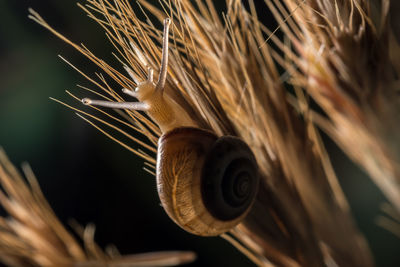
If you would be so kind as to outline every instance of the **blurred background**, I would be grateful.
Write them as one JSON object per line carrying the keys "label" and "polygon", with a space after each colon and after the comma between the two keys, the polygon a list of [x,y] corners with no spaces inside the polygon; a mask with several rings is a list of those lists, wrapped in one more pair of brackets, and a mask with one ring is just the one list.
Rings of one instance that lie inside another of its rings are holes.
{"label": "blurred background", "polygon": [[[79,118],[70,110],[50,100],[49,96],[80,106],[63,91],[70,90],[83,98],[85,92],[77,88],[75,84],[90,85],[85,79],[56,56],[60,54],[86,73],[92,76],[98,69],[84,57],[40,26],[28,19],[28,8],[31,7],[38,12],[55,28],[74,42],[83,43],[99,57],[119,67],[119,63],[111,55],[112,47],[108,42],[102,29],[84,14],[76,5],[75,1],[27,0],[10,1],[4,0],[0,2],[0,143],[14,163],[18,165],[25,160],[29,162],[38,178],[44,193],[55,212],[66,225],[71,217],[83,225],[92,222],[97,226],[96,241],[103,247],[109,244],[115,244],[122,254],[164,250],[192,250],[198,253],[198,261],[188,266],[253,266],[253,264],[221,238],[201,238],[184,232],[169,219],[159,204],[154,177],[142,170],[142,160],[109,139]],[[325,138],[335,169],[349,201],[358,225],[368,240],[378,266],[400,266],[400,240],[374,223],[379,213],[379,206],[385,199],[362,171],[351,163],[335,145]]]}

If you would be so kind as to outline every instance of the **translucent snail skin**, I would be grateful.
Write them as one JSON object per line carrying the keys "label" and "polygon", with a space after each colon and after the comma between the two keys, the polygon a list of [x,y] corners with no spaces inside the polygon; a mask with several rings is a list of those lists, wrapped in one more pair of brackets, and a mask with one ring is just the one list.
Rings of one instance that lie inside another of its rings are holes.
{"label": "translucent snail skin", "polygon": [[163,133],[178,127],[187,126],[195,127],[196,125],[192,120],[185,110],[166,94],[164,94],[164,89],[167,75],[168,59],[168,34],[171,21],[168,18],[164,20],[164,26],[163,45],[161,65],[159,77],[156,85],[153,80],[153,69],[149,68],[147,80],[139,83],[134,91],[124,88],[123,87],[122,92],[138,99],[140,102],[114,102],[98,100],[93,100],[85,97],[82,101],[85,105],[96,105],[106,107],[122,109],[129,109],[146,111],[149,116],[156,122]]}
{"label": "translucent snail skin", "polygon": [[171,219],[186,231],[201,236],[215,236],[225,233],[242,221],[249,211],[257,193],[259,181],[258,168],[254,155],[248,145],[239,138],[231,136],[223,136],[219,137],[210,131],[198,128],[186,111],[164,92],[167,75],[168,59],[168,34],[171,21],[167,18],[164,22],[162,57],[159,77],[157,83],[153,83],[153,70],[149,68],[147,80],[138,84],[136,90],[123,89],[123,92],[138,99],[140,102],[114,102],[86,99],[81,100],[86,105],[94,105],[113,108],[140,110],[145,111],[157,124],[163,133],[158,142],[156,174],[158,193],[163,207]]}

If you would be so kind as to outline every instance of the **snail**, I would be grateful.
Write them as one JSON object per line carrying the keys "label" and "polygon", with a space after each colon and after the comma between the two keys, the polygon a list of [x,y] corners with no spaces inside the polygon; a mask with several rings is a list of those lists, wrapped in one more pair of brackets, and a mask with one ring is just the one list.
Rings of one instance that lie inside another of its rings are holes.
{"label": "snail", "polygon": [[239,138],[231,136],[218,136],[212,132],[204,129],[200,129],[183,108],[167,95],[163,93],[167,75],[168,55],[168,36],[170,19],[164,19],[164,25],[162,55],[159,78],[156,85],[153,81],[153,70],[149,68],[147,80],[138,84],[135,91],[123,88],[123,92],[136,98],[140,102],[113,102],[97,100],[93,100],[86,98],[82,100],[83,104],[123,109],[144,110],[157,123],[163,133],[158,142],[156,174],[158,193],[163,207],[171,219],[186,231],[201,236],[216,236],[228,231],[242,221],[249,211],[257,193],[259,180],[258,169],[255,157],[246,143]]}

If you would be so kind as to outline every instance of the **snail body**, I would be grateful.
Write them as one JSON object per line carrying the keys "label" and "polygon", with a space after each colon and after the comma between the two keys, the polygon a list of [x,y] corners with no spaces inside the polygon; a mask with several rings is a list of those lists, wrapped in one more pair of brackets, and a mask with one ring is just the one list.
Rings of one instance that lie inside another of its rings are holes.
{"label": "snail body", "polygon": [[[122,92],[133,97],[137,98],[140,102],[113,102],[101,100],[94,100],[87,98],[82,99],[83,104],[88,105],[94,105],[112,108],[140,110],[145,111],[157,124],[163,133],[180,126],[197,126],[184,109],[171,98],[171,97],[164,93],[164,89],[167,75],[168,59],[168,32],[171,21],[168,18],[164,20],[164,26],[163,45],[160,71],[157,83],[154,83],[153,78],[153,74],[154,72],[152,68],[148,68],[148,76],[146,80],[137,84],[137,86],[134,91],[123,87]],[[137,78],[131,77],[135,80]],[[132,76],[131,72],[128,73]]]}
{"label": "snail body", "polygon": [[125,109],[144,110],[157,124],[163,133],[158,142],[156,174],[158,192],[162,206],[173,221],[188,232],[202,236],[214,236],[222,234],[237,225],[247,214],[256,195],[259,181],[257,166],[255,158],[249,147],[241,139],[231,136],[216,136],[213,132],[198,128],[186,111],[164,92],[167,73],[168,57],[168,31],[171,20],[165,19],[164,23],[163,50],[159,77],[157,83],[153,83],[153,70],[149,68],[147,80],[137,84],[135,91],[124,88],[123,92],[138,99],[140,102],[114,102],[90,99],[86,98],[81,101],[86,105],[96,105],[106,107]]}

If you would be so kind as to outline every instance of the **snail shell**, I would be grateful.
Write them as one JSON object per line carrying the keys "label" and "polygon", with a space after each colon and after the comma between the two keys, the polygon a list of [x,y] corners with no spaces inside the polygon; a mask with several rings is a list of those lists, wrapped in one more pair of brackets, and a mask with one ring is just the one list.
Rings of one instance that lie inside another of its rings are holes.
{"label": "snail shell", "polygon": [[249,147],[244,142],[238,138],[230,136],[217,137],[214,133],[201,129],[189,127],[178,127],[160,136],[157,159],[157,186],[160,199],[163,206],[170,218],[181,227],[187,231],[200,236],[214,236],[222,234],[238,224],[246,215],[249,210],[257,192],[259,181],[257,166],[255,158]]}

